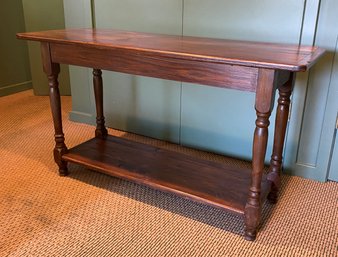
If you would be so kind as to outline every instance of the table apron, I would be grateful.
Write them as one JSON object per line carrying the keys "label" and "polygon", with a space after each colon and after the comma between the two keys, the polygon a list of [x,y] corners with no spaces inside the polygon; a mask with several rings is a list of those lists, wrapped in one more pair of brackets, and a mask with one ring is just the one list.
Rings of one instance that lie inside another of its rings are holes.
{"label": "table apron", "polygon": [[193,60],[191,59],[179,59],[156,55],[152,55],[147,52],[141,53],[135,49],[101,48],[69,44],[50,43],[50,50],[52,62],[88,67],[125,73],[178,81],[187,82],[226,88],[231,88],[246,91],[250,91],[254,92],[256,89],[258,72],[258,68],[232,65],[214,62]]}

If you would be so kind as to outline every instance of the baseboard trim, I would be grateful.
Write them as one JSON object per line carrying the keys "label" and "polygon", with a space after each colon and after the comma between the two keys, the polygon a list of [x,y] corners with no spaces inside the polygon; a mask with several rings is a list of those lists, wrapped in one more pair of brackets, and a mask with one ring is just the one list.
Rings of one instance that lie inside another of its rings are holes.
{"label": "baseboard trim", "polygon": [[91,125],[95,125],[95,116],[94,118],[92,114],[90,114],[82,112],[75,111],[71,111],[69,114],[69,119],[72,121],[76,122],[83,123]]}
{"label": "baseboard trim", "polygon": [[27,90],[32,89],[32,81],[30,80],[31,81],[27,81],[15,84],[9,85],[2,87],[0,87],[0,96],[5,96],[9,95],[23,91]]}

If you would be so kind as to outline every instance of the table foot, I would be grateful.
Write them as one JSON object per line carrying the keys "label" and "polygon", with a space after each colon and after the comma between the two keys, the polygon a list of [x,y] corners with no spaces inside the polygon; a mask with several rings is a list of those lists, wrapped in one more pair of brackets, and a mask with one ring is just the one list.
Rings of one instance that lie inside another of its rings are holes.
{"label": "table foot", "polygon": [[[103,117],[103,121],[98,122],[97,120],[98,128],[96,128],[95,133],[95,137],[98,138],[104,139],[107,138],[108,132],[104,125],[104,118]],[[99,124],[103,124],[103,125],[99,125]]]}
{"label": "table foot", "polygon": [[254,241],[256,238],[257,233],[256,230],[250,231],[246,230],[244,235],[244,239],[248,241]]}
{"label": "table foot", "polygon": [[271,181],[271,187],[270,192],[267,197],[267,200],[272,204],[276,204],[278,200],[279,191],[280,187],[280,179],[279,170],[281,166],[281,162],[274,160],[274,156],[272,156],[271,165],[269,173],[267,177],[268,180]]}
{"label": "table foot", "polygon": [[270,204],[276,204],[278,201],[278,189],[276,190],[273,189],[273,186],[272,189],[270,193],[268,194],[267,199]]}
{"label": "table foot", "polygon": [[59,169],[59,176],[64,177],[69,175],[69,172],[67,167],[67,163],[65,163],[65,166],[61,168],[60,166]]}
{"label": "table foot", "polygon": [[53,154],[54,152],[54,159],[56,164],[58,165],[59,169],[59,175],[62,176],[66,176],[70,173],[68,173],[67,162],[63,160],[62,159],[62,155],[68,151],[65,145],[63,144],[62,143],[61,148],[55,148]]}
{"label": "table foot", "polygon": [[[255,240],[257,232],[260,219],[261,210],[259,201],[254,200],[254,198],[251,198],[245,207],[245,236],[244,234],[245,239],[251,241]],[[254,193],[250,193],[251,196]]]}

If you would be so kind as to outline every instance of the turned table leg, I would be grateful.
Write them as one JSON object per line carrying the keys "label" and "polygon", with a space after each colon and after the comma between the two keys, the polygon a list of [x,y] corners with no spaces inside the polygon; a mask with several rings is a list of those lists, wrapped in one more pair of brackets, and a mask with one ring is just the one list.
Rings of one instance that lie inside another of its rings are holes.
{"label": "turned table leg", "polygon": [[102,75],[102,71],[99,69],[93,69],[93,80],[95,99],[97,116],[96,117],[96,124],[97,124],[95,132],[95,137],[100,138],[106,138],[107,134],[108,134],[107,130],[105,126],[105,120],[103,112],[103,88]]}
{"label": "turned table leg", "polygon": [[51,61],[49,43],[42,43],[41,45],[43,66],[45,72],[48,78],[50,102],[53,120],[55,133],[55,147],[53,152],[54,154],[54,159],[57,164],[59,168],[59,173],[61,176],[65,176],[68,174],[67,163],[66,161],[62,160],[62,155],[67,152],[67,148],[64,142],[65,140],[62,126],[61,103],[59,90],[58,75],[60,72],[60,65]]}
{"label": "turned table leg", "polygon": [[245,208],[245,239],[251,241],[255,239],[261,215],[261,184],[264,167],[264,162],[267,146],[269,119],[273,104],[273,98],[275,90],[274,85],[274,80],[275,72],[272,70],[264,69],[260,69],[258,77],[255,106],[257,116],[253,144],[252,169],[251,186],[250,184],[248,199]]}
{"label": "turned table leg", "polygon": [[288,116],[289,114],[290,98],[293,86],[294,79],[294,75],[290,73],[290,79],[283,85],[278,89],[279,95],[277,110],[275,125],[273,152],[271,157],[269,173],[267,179],[272,181],[271,190],[268,196],[268,200],[272,203],[276,203],[277,201],[280,184],[280,175],[282,167],[283,155],[283,149],[287,124]]}
{"label": "turned table leg", "polygon": [[68,173],[67,164],[68,163],[62,160],[62,155],[67,152],[67,148],[64,142],[65,140],[63,131],[62,127],[61,106],[60,96],[57,77],[58,77],[57,73],[52,75],[48,76],[49,85],[50,89],[50,93],[49,93],[53,119],[54,123],[55,135],[55,142],[56,144],[54,150],[54,159],[59,167],[59,174],[62,176],[66,176]]}

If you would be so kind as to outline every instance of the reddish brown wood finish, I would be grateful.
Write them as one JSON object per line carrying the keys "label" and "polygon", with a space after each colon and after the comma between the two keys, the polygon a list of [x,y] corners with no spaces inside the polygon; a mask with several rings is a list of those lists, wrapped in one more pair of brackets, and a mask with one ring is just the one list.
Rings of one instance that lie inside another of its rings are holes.
{"label": "reddish brown wood finish", "polygon": [[280,175],[282,167],[283,153],[283,149],[285,137],[288,116],[289,114],[290,98],[293,87],[294,81],[294,75],[295,74],[291,73],[287,82],[283,85],[278,88],[279,95],[275,125],[274,140],[273,152],[271,157],[269,174],[268,175],[268,180],[272,181],[272,186],[270,194],[268,196],[268,200],[272,203],[276,203],[277,201],[280,184]]}
{"label": "reddish brown wood finish", "polygon": [[275,90],[275,70],[260,69],[258,79],[255,107],[257,116],[256,123],[256,128],[254,134],[252,165],[252,175],[251,186],[250,186],[248,199],[245,208],[245,238],[248,240],[254,240],[257,232],[257,228],[259,224],[261,211],[261,183],[264,166],[264,162],[266,151],[268,135],[269,118],[272,110]]}
{"label": "reddish brown wood finish", "polygon": [[294,71],[304,71],[310,67],[314,62],[324,51],[316,47],[312,47],[293,45],[252,42],[230,40],[179,36],[164,35],[105,29],[70,29],[66,30],[60,30],[36,32],[24,33],[18,33],[16,37],[24,39],[48,42],[70,44],[78,46],[86,46],[97,49],[113,49],[129,51],[135,51],[144,56],[144,54],[158,58],[162,57],[189,60],[196,60],[200,62],[213,62],[252,67],[267,68]]}
{"label": "reddish brown wood finish", "polygon": [[[109,136],[105,140],[97,139],[92,139],[82,144],[70,149],[68,153],[62,156],[63,160],[77,163],[110,175],[122,178],[163,190],[176,193],[182,196],[217,207],[229,210],[236,213],[243,214],[245,205],[247,198],[247,190],[250,184],[251,173],[249,169],[245,170],[228,165],[209,161],[201,159],[191,156],[120,138]],[[262,181],[262,196],[266,198],[271,183],[264,178]]]}
{"label": "reddish brown wood finish", "polygon": [[41,49],[43,64],[43,69],[47,76],[50,90],[49,94],[53,120],[55,132],[55,142],[56,144],[54,150],[54,161],[58,164],[59,168],[59,175],[64,176],[68,174],[67,163],[62,159],[62,155],[67,152],[67,148],[64,142],[65,140],[62,126],[61,107],[60,95],[59,90],[58,75],[60,71],[60,65],[51,61],[50,49],[48,43],[41,43]]}
{"label": "reddish brown wood finish", "polygon": [[151,55],[147,52],[141,52],[137,50],[123,49],[97,49],[94,51],[86,45],[77,45],[57,44],[51,43],[51,51],[53,62],[77,65],[133,74],[187,82],[196,83],[214,86],[240,89],[246,91],[255,91],[258,69],[254,68],[228,65],[221,63],[211,63],[201,62],[189,59],[185,60]]}
{"label": "reddish brown wood finish", "polygon": [[108,132],[105,126],[105,120],[103,112],[103,90],[102,71],[99,69],[94,69],[93,72],[93,79],[94,91],[96,107],[96,114],[97,112],[96,121],[97,124],[95,132],[95,136],[99,138],[104,138],[107,136]]}
{"label": "reddish brown wood finish", "polygon": [[[67,174],[67,161],[74,162],[102,172],[168,191],[238,213],[244,214],[245,226],[245,238],[250,241],[255,239],[260,219],[262,206],[271,188],[270,201],[276,201],[277,196],[288,110],[294,77],[293,71],[304,71],[312,66],[324,51],[316,47],[299,46],[190,37],[172,36],[110,30],[74,29],[68,30],[22,33],[17,34],[18,38],[41,41],[43,64],[49,81],[51,106],[55,130],[55,142],[54,157],[61,175]],[[252,171],[242,170],[148,146],[109,136],[104,124],[103,105],[103,95],[101,69],[105,69],[133,74],[183,81],[256,92],[255,107],[257,116],[253,144]],[[57,77],[60,70],[59,63],[78,65],[94,68],[93,77],[97,116],[96,137],[68,151],[64,141],[61,118],[61,105]],[[263,175],[264,162],[268,136],[269,118],[273,107],[275,92],[278,87],[280,93],[277,112],[273,152],[268,180]]]}

